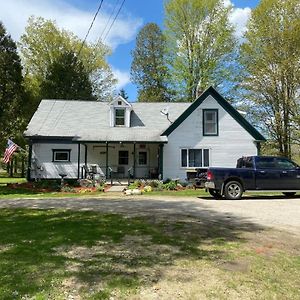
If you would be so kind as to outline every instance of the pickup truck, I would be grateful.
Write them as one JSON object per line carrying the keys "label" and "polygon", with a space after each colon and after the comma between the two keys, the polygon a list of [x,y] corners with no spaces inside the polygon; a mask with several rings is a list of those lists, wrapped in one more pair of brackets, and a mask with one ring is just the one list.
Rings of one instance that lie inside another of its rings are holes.
{"label": "pickup truck", "polygon": [[300,191],[300,167],[292,161],[284,157],[264,156],[250,156],[238,159],[236,168],[209,168],[207,172],[207,180],[205,183],[205,188],[214,198],[219,199],[223,197],[230,200],[236,200],[241,199],[243,192],[248,191],[281,191],[286,196],[291,196],[295,195],[297,191]]}

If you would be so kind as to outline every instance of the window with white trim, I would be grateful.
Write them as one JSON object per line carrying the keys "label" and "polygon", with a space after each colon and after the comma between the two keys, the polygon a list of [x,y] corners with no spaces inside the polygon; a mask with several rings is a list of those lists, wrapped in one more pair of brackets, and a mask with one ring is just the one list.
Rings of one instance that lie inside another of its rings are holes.
{"label": "window with white trim", "polygon": [[115,126],[124,126],[125,124],[125,109],[123,108],[116,108],[115,111]]}
{"label": "window with white trim", "polygon": [[206,136],[217,136],[218,134],[218,110],[216,109],[203,109],[203,135]]}
{"label": "window with white trim", "polygon": [[186,149],[181,149],[181,167],[208,167],[209,165],[209,155],[210,157],[209,149],[192,149],[184,148]]}
{"label": "window with white trim", "polygon": [[55,162],[70,162],[70,149],[53,149],[52,157],[52,161]]}

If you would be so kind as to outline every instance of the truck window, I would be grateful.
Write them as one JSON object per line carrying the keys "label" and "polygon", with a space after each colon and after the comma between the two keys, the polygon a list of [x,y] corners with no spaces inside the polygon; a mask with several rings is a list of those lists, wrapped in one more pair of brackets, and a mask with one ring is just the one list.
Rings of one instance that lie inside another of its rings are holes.
{"label": "truck window", "polygon": [[236,168],[253,168],[253,158],[251,157],[243,157],[239,159],[238,159]]}
{"label": "truck window", "polygon": [[274,157],[257,157],[256,162],[256,168],[259,169],[274,169],[278,168],[276,164],[276,161]]}
{"label": "truck window", "polygon": [[278,168],[281,169],[295,169],[296,167],[296,165],[294,163],[287,159],[283,158],[276,158]]}

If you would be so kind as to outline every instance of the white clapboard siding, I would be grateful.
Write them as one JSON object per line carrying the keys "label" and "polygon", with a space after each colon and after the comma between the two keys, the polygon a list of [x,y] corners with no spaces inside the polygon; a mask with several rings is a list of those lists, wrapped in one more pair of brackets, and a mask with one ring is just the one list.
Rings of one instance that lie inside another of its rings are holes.
{"label": "white clapboard siding", "polygon": [[[34,143],[32,146],[31,174],[31,178],[35,179],[40,178],[47,179],[51,179],[60,178],[59,174],[65,174],[68,176],[65,178],[77,178],[78,174],[78,145],[70,143],[66,144],[58,143]],[[70,149],[70,162],[53,162],[52,159],[53,152],[52,149]],[[84,146],[81,146],[81,157],[80,159],[81,163],[81,167],[84,163]]]}
{"label": "white clapboard siding", "polygon": [[[36,179],[40,178],[45,179],[56,179],[60,178],[59,174],[66,174],[68,179],[69,177],[74,179],[78,177],[78,144],[72,143],[67,144],[57,143],[33,143],[32,148],[31,178]],[[136,144],[136,177],[143,178],[148,177],[151,168],[158,168],[158,144],[147,144],[141,148],[140,144]],[[127,177],[128,173],[128,169],[133,167],[134,163],[133,158],[134,148],[134,144],[118,143],[110,143],[108,150],[108,166],[116,171],[119,165],[118,161],[119,151],[124,150],[129,152],[129,156],[128,165],[123,165],[124,169],[124,177]],[[87,143],[87,165],[97,165],[101,170],[101,174],[106,174],[106,145],[103,143]],[[52,162],[53,149],[70,149],[70,162]],[[140,166],[138,162],[138,151],[147,151],[148,161],[146,166]],[[80,167],[80,173],[85,162],[85,146],[81,144]]]}
{"label": "white clapboard siding", "polygon": [[[180,148],[195,148],[210,149],[210,166],[215,167],[235,167],[238,158],[244,156],[257,154],[257,148],[253,137],[228,113],[224,110],[212,96],[208,96],[195,111],[174,130],[168,137],[168,142],[164,147],[164,160],[163,164],[164,174],[163,178],[176,178],[185,179],[187,168],[181,168],[181,161]],[[203,128],[202,121],[203,109],[218,109],[219,121],[219,136],[203,136]]]}

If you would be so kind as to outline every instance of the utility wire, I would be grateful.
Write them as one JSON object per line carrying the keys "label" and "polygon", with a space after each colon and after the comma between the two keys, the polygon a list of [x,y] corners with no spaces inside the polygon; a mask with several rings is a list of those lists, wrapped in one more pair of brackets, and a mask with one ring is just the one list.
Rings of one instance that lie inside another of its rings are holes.
{"label": "utility wire", "polygon": [[110,23],[111,19],[114,14],[115,10],[117,7],[120,1],[121,0],[117,0],[113,8],[112,12],[109,17],[108,21],[107,21],[105,26],[103,30],[100,35],[99,40],[98,38],[98,43],[102,40],[102,36],[103,36],[107,28],[109,23]]}
{"label": "utility wire", "polygon": [[106,34],[103,40],[104,42],[105,40],[110,32],[110,31],[116,20],[124,4],[125,0],[123,0],[122,4],[121,4],[117,13],[115,16],[115,17]]}
{"label": "utility wire", "polygon": [[89,28],[85,37],[83,41],[79,50],[78,55],[79,56],[81,52],[85,42],[90,32],[91,28],[92,28],[96,18],[101,8],[103,1],[104,0],[101,0],[101,1],[95,14]]}

